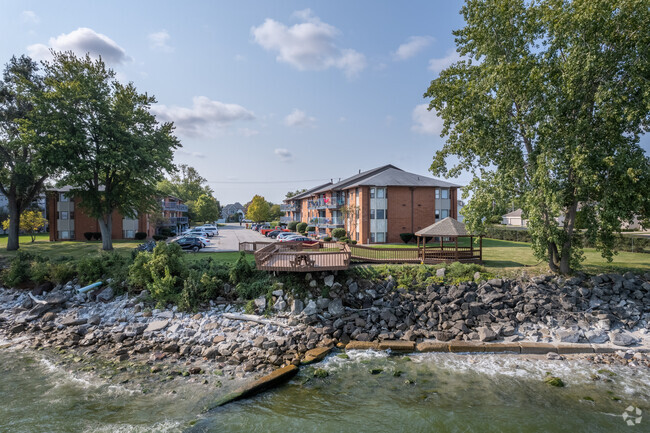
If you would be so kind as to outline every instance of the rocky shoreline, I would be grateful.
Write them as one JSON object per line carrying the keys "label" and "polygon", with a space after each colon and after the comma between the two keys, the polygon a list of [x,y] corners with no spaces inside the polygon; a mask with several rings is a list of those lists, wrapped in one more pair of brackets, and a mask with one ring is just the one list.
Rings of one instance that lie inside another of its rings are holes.
{"label": "rocky shoreline", "polygon": [[155,374],[169,363],[181,363],[189,375],[216,369],[232,379],[268,373],[288,364],[299,365],[308,350],[318,347],[343,347],[352,341],[349,348],[411,348],[461,352],[510,351],[505,349],[536,343],[550,359],[561,359],[564,355],[554,348],[565,347],[564,353],[592,352],[587,357],[597,363],[621,363],[650,368],[650,272],[642,276],[628,273],[565,278],[550,276],[470,282],[456,285],[430,285],[424,290],[414,291],[398,288],[391,277],[383,281],[354,280],[339,274],[306,275],[306,283],[312,290],[301,299],[277,287],[269,297],[258,298],[254,304],[259,315],[243,315],[241,305],[212,302],[209,308],[198,313],[179,312],[174,308],[162,310],[150,309],[145,292],[135,297],[115,296],[110,286],[95,294],[79,294],[74,281],[58,287],[42,286],[32,291],[0,288],[0,340],[9,341],[4,346],[54,349],[74,351],[82,356],[145,363]]}

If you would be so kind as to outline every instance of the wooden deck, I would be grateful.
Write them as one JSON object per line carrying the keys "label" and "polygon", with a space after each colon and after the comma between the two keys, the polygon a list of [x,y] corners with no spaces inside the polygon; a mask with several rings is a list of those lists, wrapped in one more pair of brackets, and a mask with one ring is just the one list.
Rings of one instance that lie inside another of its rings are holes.
{"label": "wooden deck", "polygon": [[344,270],[348,268],[351,260],[350,247],[344,244],[328,243],[321,243],[313,245],[306,245],[301,243],[287,242],[278,242],[259,249],[255,253],[256,266],[258,270],[273,271],[306,272]]}
{"label": "wooden deck", "polygon": [[240,246],[240,250],[250,250],[254,248],[256,266],[258,270],[296,272],[309,272],[343,270],[347,269],[352,261],[363,263],[407,264],[435,264],[457,262],[482,264],[482,252],[477,248],[448,246],[427,248],[426,251],[416,248],[381,248],[369,246],[340,244],[333,242],[322,242],[312,245],[290,242],[276,242],[261,247],[248,245],[244,247]]}

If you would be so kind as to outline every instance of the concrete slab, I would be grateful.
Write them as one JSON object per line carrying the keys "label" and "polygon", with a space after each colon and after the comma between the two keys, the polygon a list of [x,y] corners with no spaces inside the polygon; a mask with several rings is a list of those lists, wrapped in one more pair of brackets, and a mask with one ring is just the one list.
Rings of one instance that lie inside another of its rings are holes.
{"label": "concrete slab", "polygon": [[557,343],[557,354],[569,354],[590,353],[594,353],[594,348],[589,344],[581,344]]}
{"label": "concrete slab", "polygon": [[384,340],[379,343],[379,350],[386,350],[390,349],[391,351],[398,352],[413,352],[415,349],[415,342],[411,341],[397,340]]}
{"label": "concrete slab", "polygon": [[453,340],[449,342],[449,351],[456,353],[468,353],[485,352],[486,350],[485,344],[481,343],[469,342]]}
{"label": "concrete slab", "polygon": [[515,353],[517,354],[521,353],[521,348],[518,343],[496,342],[498,343],[485,343],[485,352],[492,353]]}
{"label": "concrete slab", "polygon": [[449,352],[449,342],[429,341],[423,341],[416,346],[418,352]]}
{"label": "concrete slab", "polygon": [[521,348],[521,354],[540,354],[544,355],[550,352],[557,352],[557,346],[554,344],[546,343],[524,342],[520,342],[519,344]]}
{"label": "concrete slab", "polygon": [[378,350],[380,345],[376,342],[356,341],[350,341],[346,346],[345,350],[370,350],[368,349]]}
{"label": "concrete slab", "polygon": [[304,365],[313,363],[318,362],[321,360],[331,351],[331,347],[317,347],[306,352],[301,363]]}

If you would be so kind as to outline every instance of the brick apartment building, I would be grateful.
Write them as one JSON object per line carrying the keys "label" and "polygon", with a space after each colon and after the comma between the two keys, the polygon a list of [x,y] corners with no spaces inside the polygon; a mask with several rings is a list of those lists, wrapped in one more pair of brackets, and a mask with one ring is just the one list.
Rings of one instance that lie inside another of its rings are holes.
{"label": "brick apartment building", "polygon": [[387,165],[363,172],[337,182],[330,182],[310,189],[305,192],[284,201],[282,208],[285,212],[284,222],[295,221],[304,222],[316,227],[316,236],[330,235],[334,228],[345,228],[350,238],[362,243],[394,243],[401,242],[400,233],[413,233],[438,221],[447,217],[458,218],[458,189],[460,185],[404,171],[392,165]]}
{"label": "brick apartment building", "polygon": [[[50,241],[69,240],[85,241],[84,232],[101,232],[97,219],[88,216],[80,206],[80,198],[73,196],[70,192],[70,187],[64,187],[53,190],[47,191],[47,211],[50,237]],[[145,232],[149,238],[154,234],[156,228],[150,220],[150,216],[144,214],[131,218],[126,217],[114,210],[112,217],[112,239],[116,240],[123,239],[134,239],[137,232]],[[163,216],[166,220],[163,226],[167,225],[173,230],[179,228],[187,228],[187,207],[179,199],[172,197],[164,197],[161,202]]]}

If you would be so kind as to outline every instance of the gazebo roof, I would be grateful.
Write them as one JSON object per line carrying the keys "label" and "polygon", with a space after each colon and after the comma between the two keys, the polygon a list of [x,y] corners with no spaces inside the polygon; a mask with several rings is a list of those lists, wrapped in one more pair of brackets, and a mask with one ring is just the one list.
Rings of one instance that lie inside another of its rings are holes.
{"label": "gazebo roof", "polygon": [[453,237],[460,236],[469,236],[464,224],[451,217],[447,217],[423,229],[416,232],[415,235],[422,237],[445,236]]}

